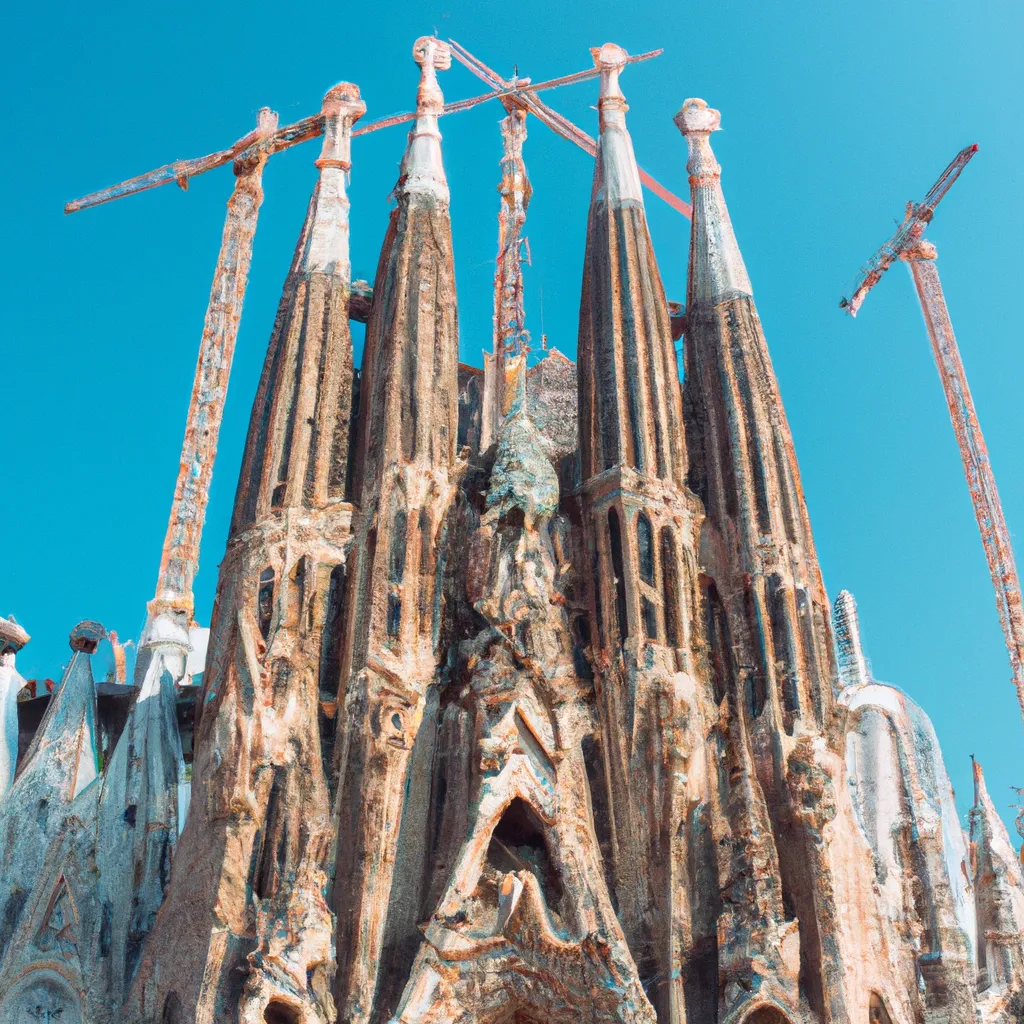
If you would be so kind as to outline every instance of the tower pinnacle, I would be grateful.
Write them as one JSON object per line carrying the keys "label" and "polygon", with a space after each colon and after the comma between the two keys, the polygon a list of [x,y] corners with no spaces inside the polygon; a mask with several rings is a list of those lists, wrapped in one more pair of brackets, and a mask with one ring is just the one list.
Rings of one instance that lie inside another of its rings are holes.
{"label": "tower pinnacle", "polygon": [[315,165],[320,169],[320,178],[313,201],[314,208],[299,269],[302,273],[318,272],[329,273],[350,280],[350,268],[348,238],[349,224],[349,203],[346,191],[347,175],[351,168],[351,128],[366,110],[357,86],[341,82],[325,95],[322,106],[325,123],[324,139],[321,154]]}
{"label": "tower pinnacle", "polygon": [[715,158],[709,142],[710,133],[720,129],[720,113],[701,99],[692,98],[686,100],[673,120],[686,139],[689,149],[687,168],[693,199],[693,237],[704,243],[695,246],[691,254],[690,277],[690,301],[716,303],[742,295],[752,296],[752,290],[743,259],[737,243],[720,183],[721,168]]}
{"label": "tower pinnacle", "polygon": [[601,70],[598,106],[600,135],[598,145],[598,163],[601,169],[596,196],[599,201],[643,203],[640,178],[631,140],[626,127],[626,113],[629,109],[619,84],[619,76],[627,61],[627,51],[612,43],[591,50],[595,66]]}
{"label": "tower pinnacle", "polygon": [[421,76],[417,94],[417,118],[409,134],[407,147],[402,164],[402,178],[399,188],[407,194],[417,192],[432,194],[439,199],[448,200],[449,194],[440,148],[441,135],[438,125],[438,117],[443,113],[444,98],[436,77],[436,71],[449,69],[451,65],[451,52],[448,44],[430,36],[418,38],[413,48],[413,57],[420,68]]}

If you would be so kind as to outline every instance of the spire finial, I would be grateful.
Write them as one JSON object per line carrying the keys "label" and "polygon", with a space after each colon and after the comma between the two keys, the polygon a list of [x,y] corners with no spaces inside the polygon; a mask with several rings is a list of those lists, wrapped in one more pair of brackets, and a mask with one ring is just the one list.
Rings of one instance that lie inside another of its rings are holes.
{"label": "spire finial", "polygon": [[752,296],[752,289],[733,229],[721,187],[721,168],[716,160],[709,141],[710,134],[720,129],[721,114],[702,99],[690,97],[672,119],[689,144],[687,168],[693,205],[691,263],[688,306],[704,301],[713,304],[741,296]]}
{"label": "spire finial", "polygon": [[406,152],[403,160],[401,190],[407,194],[416,193],[430,194],[446,201],[449,196],[440,147],[441,136],[438,126],[438,118],[444,111],[444,98],[436,77],[436,71],[449,69],[451,65],[451,53],[449,45],[431,36],[418,38],[413,48],[413,57],[420,68],[420,79],[417,96],[417,117],[409,136]]}
{"label": "spire finial", "polygon": [[351,131],[353,124],[366,112],[366,104],[361,98],[358,86],[343,81],[325,93],[321,109],[325,120],[324,140],[320,156],[316,163],[317,168],[338,167],[347,171],[351,166]]}
{"label": "spire finial", "polygon": [[595,67],[600,69],[599,108],[602,101],[611,99],[619,101],[624,105],[625,99],[619,84],[619,76],[622,70],[626,65],[628,58],[627,52],[616,44],[608,42],[600,47],[592,48],[591,52]]}
{"label": "spire finial", "polygon": [[600,181],[594,198],[612,203],[631,202],[642,203],[642,193],[638,169],[626,125],[626,113],[629,109],[619,83],[619,77],[628,60],[628,55],[624,49],[613,43],[606,43],[600,47],[590,49],[595,67],[600,70],[600,81],[598,105],[600,133],[597,172]]}
{"label": "spire finial", "polygon": [[347,176],[351,168],[351,128],[366,110],[366,104],[361,100],[358,86],[343,82],[330,89],[323,98],[322,109],[325,125],[323,146],[316,164],[320,171],[320,178],[310,206],[304,250],[298,268],[302,273],[321,272],[342,277],[347,285],[351,275],[349,258]]}

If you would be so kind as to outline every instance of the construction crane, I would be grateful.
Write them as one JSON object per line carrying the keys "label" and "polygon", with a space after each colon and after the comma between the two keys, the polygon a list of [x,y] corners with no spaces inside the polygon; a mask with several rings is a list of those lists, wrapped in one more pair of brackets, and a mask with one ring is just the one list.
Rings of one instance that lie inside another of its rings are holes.
{"label": "construction crane", "polygon": [[995,592],[996,600],[1021,711],[1024,717],[1024,618],[1020,584],[1010,539],[983,435],[978,421],[938,275],[935,247],[923,237],[937,206],[978,150],[975,144],[960,151],[920,204],[908,203],[904,219],[896,233],[862,269],[860,282],[849,300],[844,298],[839,305],[855,317],[867,294],[893,262],[900,259],[908,264],[919,298],[957,441]]}

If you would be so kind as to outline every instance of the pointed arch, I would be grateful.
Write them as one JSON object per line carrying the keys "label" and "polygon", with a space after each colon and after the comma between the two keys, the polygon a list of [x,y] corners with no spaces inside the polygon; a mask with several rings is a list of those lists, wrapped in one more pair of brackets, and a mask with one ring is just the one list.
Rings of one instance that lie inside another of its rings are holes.
{"label": "pointed arch", "polygon": [[662,587],[665,627],[665,639],[667,646],[677,648],[683,644],[683,632],[681,612],[679,564],[674,536],[671,527],[666,525],[662,529],[660,535],[660,549],[662,569]]}
{"label": "pointed arch", "polygon": [[622,534],[619,516],[615,508],[610,508],[607,515],[609,543],[614,579],[616,617],[620,644],[625,642],[629,635],[628,613],[626,593]]}

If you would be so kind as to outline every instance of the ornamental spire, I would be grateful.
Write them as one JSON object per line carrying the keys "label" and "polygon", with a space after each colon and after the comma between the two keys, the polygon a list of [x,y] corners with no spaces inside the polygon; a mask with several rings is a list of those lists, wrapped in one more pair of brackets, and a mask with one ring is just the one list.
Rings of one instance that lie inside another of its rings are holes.
{"label": "ornamental spire", "polygon": [[742,295],[752,296],[752,289],[733,229],[720,183],[721,169],[714,156],[709,141],[710,133],[720,129],[720,112],[709,107],[703,99],[692,98],[686,100],[673,120],[686,139],[689,147],[688,171],[693,203],[692,224],[693,246],[691,250],[689,306],[702,302],[713,304]]}
{"label": "ornamental spire", "polygon": [[320,156],[315,165],[320,169],[320,178],[312,200],[307,225],[307,233],[299,270],[304,273],[323,272],[342,277],[347,283],[350,277],[349,238],[349,202],[346,191],[347,177],[351,167],[351,134],[354,123],[365,113],[366,105],[361,99],[358,87],[349,83],[340,83],[325,95],[322,106],[325,123],[324,139]]}
{"label": "ornamental spire", "polygon": [[417,118],[409,134],[407,147],[402,164],[402,174],[399,189],[408,194],[416,192],[428,193],[447,201],[449,193],[441,155],[441,135],[438,125],[438,117],[443,113],[444,98],[436,77],[436,71],[449,69],[451,65],[451,52],[448,44],[430,36],[418,38],[413,48],[413,58],[420,67],[421,75],[417,96]]}
{"label": "ornamental spire", "polygon": [[598,144],[598,177],[596,198],[606,200],[610,203],[633,202],[643,205],[640,179],[631,139],[627,129],[625,115],[629,108],[619,84],[619,74],[626,64],[628,56],[625,50],[613,43],[607,43],[591,50],[595,65],[601,72],[598,104],[600,136]]}
{"label": "ornamental spire", "polygon": [[628,59],[624,49],[608,42],[591,51],[601,75],[598,107],[601,132],[598,147],[588,225],[578,347],[580,452],[584,482],[615,466],[624,466],[640,474],[681,484],[685,465],[680,388],[667,304],[646,220],[637,166],[625,121],[626,104],[619,87],[619,74]]}

